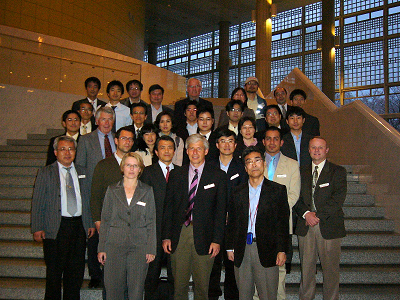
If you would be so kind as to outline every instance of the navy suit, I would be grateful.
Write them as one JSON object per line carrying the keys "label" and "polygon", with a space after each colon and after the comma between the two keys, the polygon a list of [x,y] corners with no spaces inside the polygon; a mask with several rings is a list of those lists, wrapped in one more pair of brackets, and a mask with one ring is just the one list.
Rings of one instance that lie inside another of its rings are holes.
{"label": "navy suit", "polygon": [[[301,166],[305,166],[311,164],[311,158],[308,150],[309,146],[309,141],[314,137],[302,131],[302,135],[300,145],[300,160],[299,165]],[[297,156],[296,149],[293,138],[291,132],[289,132],[283,136],[283,140],[284,142],[281,148],[281,151],[284,155],[297,161]]]}

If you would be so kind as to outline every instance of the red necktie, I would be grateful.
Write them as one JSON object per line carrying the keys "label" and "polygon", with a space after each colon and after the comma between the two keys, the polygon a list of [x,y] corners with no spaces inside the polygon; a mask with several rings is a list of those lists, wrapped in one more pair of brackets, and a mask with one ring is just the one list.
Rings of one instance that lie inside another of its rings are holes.
{"label": "red necktie", "polygon": [[168,166],[166,166],[167,173],[166,174],[166,182],[168,183],[170,172],[170,167]]}
{"label": "red necktie", "polygon": [[105,156],[107,158],[111,156],[112,154],[112,150],[111,146],[108,136],[109,135],[105,135],[104,140]]}

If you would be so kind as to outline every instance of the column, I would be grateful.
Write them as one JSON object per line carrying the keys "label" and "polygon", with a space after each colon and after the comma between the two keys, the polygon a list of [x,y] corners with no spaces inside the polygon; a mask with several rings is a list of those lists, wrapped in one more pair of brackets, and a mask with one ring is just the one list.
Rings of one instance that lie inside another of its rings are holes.
{"label": "column", "polygon": [[158,44],[156,43],[148,43],[148,63],[155,65],[157,64],[157,50]]}
{"label": "column", "polygon": [[229,56],[229,29],[230,21],[220,21],[219,24],[219,64],[218,62],[219,68],[219,75],[218,98],[229,98],[229,69],[230,65]]}

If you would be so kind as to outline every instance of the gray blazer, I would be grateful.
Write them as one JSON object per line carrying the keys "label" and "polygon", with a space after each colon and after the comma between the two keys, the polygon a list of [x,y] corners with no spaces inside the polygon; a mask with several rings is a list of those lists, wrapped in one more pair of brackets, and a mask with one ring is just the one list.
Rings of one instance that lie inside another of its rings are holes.
{"label": "gray blazer", "polygon": [[98,248],[98,252],[107,252],[108,245],[120,245],[122,237],[130,240],[133,246],[142,246],[146,249],[145,253],[156,255],[156,213],[154,196],[153,192],[153,188],[139,180],[134,194],[129,206],[123,186],[123,179],[116,184],[109,186],[105,195],[101,217],[100,238]]}
{"label": "gray blazer", "polygon": [[[55,239],[59,230],[61,219],[61,194],[59,170],[57,161],[41,169],[40,169],[36,179],[32,202],[31,225],[31,232],[44,231],[47,239]],[[85,230],[87,233],[88,228],[94,228],[94,225],[92,221],[89,202],[90,198],[88,179],[87,180],[85,169],[75,164],[76,172],[77,170],[82,203],[82,219]]]}
{"label": "gray blazer", "polygon": [[[94,170],[98,162],[103,159],[101,148],[98,136],[98,128],[92,132],[81,137],[77,148],[77,152],[75,162],[79,165],[85,167],[87,171],[87,176],[90,184],[91,184]],[[114,143],[114,137],[110,139],[110,143]],[[90,192],[90,185],[89,187],[89,194]]]}

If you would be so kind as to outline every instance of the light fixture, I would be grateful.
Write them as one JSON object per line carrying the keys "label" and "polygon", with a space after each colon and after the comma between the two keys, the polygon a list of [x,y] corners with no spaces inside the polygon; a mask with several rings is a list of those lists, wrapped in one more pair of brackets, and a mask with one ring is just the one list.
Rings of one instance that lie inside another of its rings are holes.
{"label": "light fixture", "polygon": [[270,7],[270,13],[271,17],[276,17],[277,13],[277,5],[274,3],[272,3]]}
{"label": "light fixture", "polygon": [[252,15],[251,19],[253,23],[256,23],[256,10],[252,10]]}

